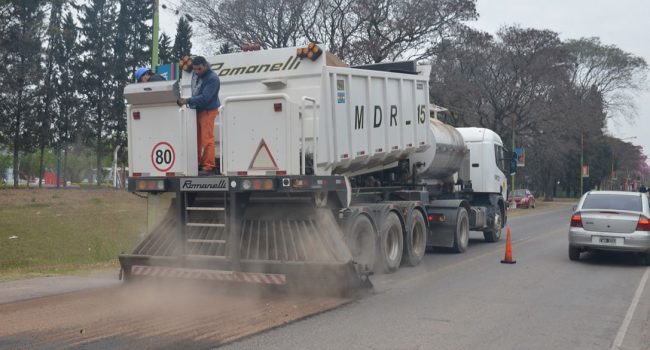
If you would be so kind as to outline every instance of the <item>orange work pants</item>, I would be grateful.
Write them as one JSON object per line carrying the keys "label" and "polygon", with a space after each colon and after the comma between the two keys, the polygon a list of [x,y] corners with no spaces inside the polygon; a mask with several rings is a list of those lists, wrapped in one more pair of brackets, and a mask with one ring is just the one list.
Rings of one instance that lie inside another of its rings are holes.
{"label": "orange work pants", "polygon": [[197,111],[197,129],[198,163],[202,170],[209,171],[213,170],[215,167],[215,141],[214,130],[216,117],[218,116],[218,109],[210,109],[212,110]]}

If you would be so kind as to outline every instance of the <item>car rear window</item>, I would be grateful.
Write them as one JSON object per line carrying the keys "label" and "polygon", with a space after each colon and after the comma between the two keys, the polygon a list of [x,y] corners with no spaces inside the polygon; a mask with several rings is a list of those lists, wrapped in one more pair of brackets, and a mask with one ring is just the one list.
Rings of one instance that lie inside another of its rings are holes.
{"label": "car rear window", "polygon": [[642,211],[642,204],[640,196],[635,196],[616,194],[591,194],[586,197],[581,209],[602,209],[617,210],[638,211]]}

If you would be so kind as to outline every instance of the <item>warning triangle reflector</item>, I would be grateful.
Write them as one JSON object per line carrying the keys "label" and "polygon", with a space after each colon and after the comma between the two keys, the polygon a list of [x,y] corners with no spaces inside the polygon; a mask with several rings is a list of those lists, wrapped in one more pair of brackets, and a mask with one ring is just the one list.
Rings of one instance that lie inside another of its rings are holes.
{"label": "warning triangle reflector", "polygon": [[278,168],[276,163],[264,139],[262,139],[256,151],[252,161],[249,167],[250,170],[277,170]]}

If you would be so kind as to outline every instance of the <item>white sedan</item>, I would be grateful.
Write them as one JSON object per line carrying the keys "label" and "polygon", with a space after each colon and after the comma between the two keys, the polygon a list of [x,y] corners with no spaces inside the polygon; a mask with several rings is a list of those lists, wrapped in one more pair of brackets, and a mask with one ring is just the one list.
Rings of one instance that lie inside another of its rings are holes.
{"label": "white sedan", "polygon": [[623,251],[639,253],[645,263],[650,265],[650,211],[648,197],[645,193],[614,191],[591,191],[583,195],[571,218],[569,234],[569,259],[574,260],[579,260],[581,252],[592,250],[613,251]]}

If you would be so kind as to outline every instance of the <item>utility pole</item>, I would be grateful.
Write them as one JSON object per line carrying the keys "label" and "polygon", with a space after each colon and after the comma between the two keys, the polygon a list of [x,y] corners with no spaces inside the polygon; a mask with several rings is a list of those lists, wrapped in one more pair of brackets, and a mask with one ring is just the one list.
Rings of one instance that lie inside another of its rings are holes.
{"label": "utility pole", "polygon": [[154,0],[153,19],[153,32],[152,55],[152,63],[151,68],[153,72],[156,72],[158,63],[158,46],[159,16],[159,0]]}
{"label": "utility pole", "polygon": [[59,145],[57,146],[56,161],[56,188],[60,188],[61,168],[61,146]]}
{"label": "utility pole", "polygon": [[583,180],[584,176],[583,172],[584,162],[584,133],[581,133],[581,143],[580,172],[580,196],[582,196],[584,192],[583,189]]}
{"label": "utility pole", "polygon": [[[513,113],[512,116],[512,156],[515,157],[517,156],[515,152],[515,121],[517,117],[517,115]],[[514,204],[515,183],[515,176],[514,172],[511,176],[510,174],[512,185],[512,191],[509,193],[512,193],[511,197],[513,197],[512,200]]]}

